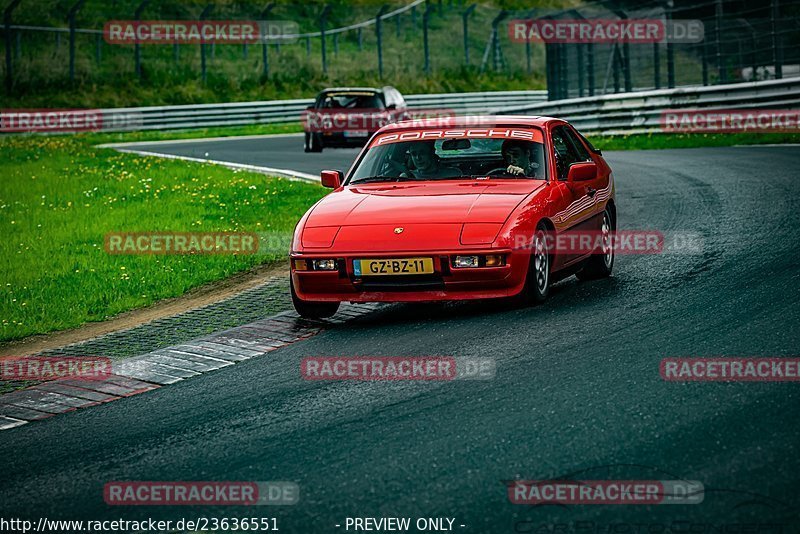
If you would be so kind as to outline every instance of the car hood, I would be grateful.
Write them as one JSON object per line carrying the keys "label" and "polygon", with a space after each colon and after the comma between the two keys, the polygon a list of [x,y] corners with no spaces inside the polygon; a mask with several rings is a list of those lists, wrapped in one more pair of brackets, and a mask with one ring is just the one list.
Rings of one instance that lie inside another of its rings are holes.
{"label": "car hood", "polygon": [[496,181],[443,182],[375,184],[345,187],[330,194],[315,206],[306,221],[305,228],[340,226],[338,227],[393,224],[492,223],[504,223],[512,211],[525,197],[544,185],[544,181],[524,180]]}

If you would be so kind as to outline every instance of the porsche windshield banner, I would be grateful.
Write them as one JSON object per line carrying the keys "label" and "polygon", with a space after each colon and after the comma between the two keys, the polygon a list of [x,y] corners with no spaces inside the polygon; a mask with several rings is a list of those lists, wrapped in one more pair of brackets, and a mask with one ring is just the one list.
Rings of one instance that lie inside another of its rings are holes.
{"label": "porsche windshield banner", "polygon": [[533,129],[503,128],[446,128],[442,129],[417,130],[392,133],[386,133],[375,138],[369,148],[391,143],[434,140],[452,138],[514,139],[542,143],[543,139],[541,132]]}

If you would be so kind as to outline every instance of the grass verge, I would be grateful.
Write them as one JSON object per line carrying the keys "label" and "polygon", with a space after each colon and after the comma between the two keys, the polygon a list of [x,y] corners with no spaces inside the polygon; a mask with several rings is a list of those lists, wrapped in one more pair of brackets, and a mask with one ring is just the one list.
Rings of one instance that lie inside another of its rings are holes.
{"label": "grass verge", "polygon": [[0,138],[3,180],[0,184],[0,228],[5,238],[0,243],[3,278],[0,290],[0,342],[35,334],[70,328],[92,321],[100,321],[126,310],[142,307],[259,264],[285,259],[285,250],[255,255],[109,255],[104,248],[104,236],[110,232],[158,231],[163,232],[196,232],[229,231],[267,233],[286,237],[307,208],[326,192],[319,186],[226,169],[221,167],[137,156],[91,146],[100,136],[25,136]]}

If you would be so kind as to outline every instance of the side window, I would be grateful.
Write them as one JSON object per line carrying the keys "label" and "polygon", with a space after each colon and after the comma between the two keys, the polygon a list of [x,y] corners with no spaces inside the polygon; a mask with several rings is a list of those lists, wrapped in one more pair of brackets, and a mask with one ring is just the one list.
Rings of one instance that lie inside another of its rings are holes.
{"label": "side window", "polygon": [[566,181],[569,166],[573,163],[582,161],[573,144],[567,139],[563,127],[559,127],[553,130],[552,139],[555,152],[558,180],[562,181]]}
{"label": "side window", "polygon": [[562,129],[575,148],[576,152],[580,159],[580,161],[589,161],[592,159],[588,151],[575,132],[570,128],[563,127]]}

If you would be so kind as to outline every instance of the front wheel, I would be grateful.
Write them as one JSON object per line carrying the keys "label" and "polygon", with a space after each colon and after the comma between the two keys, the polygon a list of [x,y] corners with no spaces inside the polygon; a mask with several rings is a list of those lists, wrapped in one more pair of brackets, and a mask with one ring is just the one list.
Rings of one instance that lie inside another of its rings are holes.
{"label": "front wheel", "polygon": [[339,302],[317,302],[300,300],[295,291],[292,279],[290,277],[290,286],[292,301],[294,307],[296,311],[301,317],[309,319],[317,319],[331,317],[337,312],[340,304]]}
{"label": "front wheel", "polygon": [[601,250],[595,251],[585,263],[584,267],[576,275],[578,279],[583,281],[604,278],[610,276],[612,272],[614,261],[614,251],[613,234],[615,229],[613,217],[608,208],[606,208],[603,214],[603,220],[601,226]]}
{"label": "front wheel", "polygon": [[523,289],[515,300],[522,305],[536,305],[544,302],[549,295],[551,283],[551,263],[552,257],[549,247],[552,241],[549,237],[549,230],[543,225],[539,225],[534,236],[532,245],[528,271]]}
{"label": "front wheel", "polygon": [[322,143],[320,138],[318,134],[306,132],[305,135],[304,150],[306,153],[311,152],[317,153],[322,151]]}

